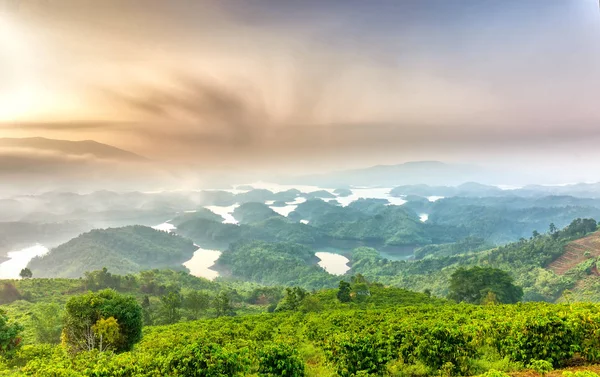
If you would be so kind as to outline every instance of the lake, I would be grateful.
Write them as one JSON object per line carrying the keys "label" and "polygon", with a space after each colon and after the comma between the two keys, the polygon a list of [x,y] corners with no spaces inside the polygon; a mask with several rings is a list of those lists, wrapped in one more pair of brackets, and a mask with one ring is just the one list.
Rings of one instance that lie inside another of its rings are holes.
{"label": "lake", "polygon": [[10,259],[0,264],[0,279],[20,279],[19,274],[22,269],[26,268],[28,264],[34,257],[46,254],[49,250],[45,246],[38,244],[16,251],[10,251],[7,255]]}
{"label": "lake", "polygon": [[210,269],[216,262],[219,258],[222,252],[218,250],[213,250],[203,249],[199,247],[195,252],[192,258],[188,261],[182,264],[190,270],[190,274],[197,277],[200,277],[212,280],[219,276],[218,272]]}
{"label": "lake", "polygon": [[234,218],[233,213],[238,206],[239,208],[239,204],[235,204],[230,206],[205,206],[205,208],[211,211],[216,214],[220,215],[223,219],[222,223],[227,224],[238,224],[238,221]]}
{"label": "lake", "polygon": [[342,255],[328,252],[318,252],[314,254],[321,260],[317,263],[329,273],[333,275],[344,275],[350,268],[347,264],[350,260]]}

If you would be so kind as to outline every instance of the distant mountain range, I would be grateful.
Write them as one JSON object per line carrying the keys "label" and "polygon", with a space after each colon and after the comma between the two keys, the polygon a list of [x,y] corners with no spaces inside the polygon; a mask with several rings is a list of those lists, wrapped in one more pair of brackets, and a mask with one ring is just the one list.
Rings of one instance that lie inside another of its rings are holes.
{"label": "distant mountain range", "polygon": [[435,185],[457,185],[471,181],[478,181],[489,182],[493,175],[487,170],[473,165],[449,164],[436,161],[419,161],[393,165],[379,165],[367,168],[340,171],[324,174],[306,176],[286,179],[286,183],[307,184],[325,187],[364,186],[381,186],[392,187],[402,185],[422,184]]}
{"label": "distant mountain range", "polygon": [[39,137],[34,137],[30,138],[0,138],[0,149],[4,148],[27,149],[39,152],[45,151],[58,153],[70,156],[80,156],[91,155],[99,159],[107,159],[123,161],[145,161],[147,159],[134,153],[105,144],[100,143],[92,140],[77,141],[73,141],[50,139]]}
{"label": "distant mountain range", "polygon": [[172,176],[170,172],[156,165],[153,161],[131,152],[91,140],[79,141],[57,140],[38,137],[32,138],[0,138],[0,194],[33,193],[54,190],[92,191],[100,189],[138,189],[150,187],[159,187],[163,184],[170,183]]}

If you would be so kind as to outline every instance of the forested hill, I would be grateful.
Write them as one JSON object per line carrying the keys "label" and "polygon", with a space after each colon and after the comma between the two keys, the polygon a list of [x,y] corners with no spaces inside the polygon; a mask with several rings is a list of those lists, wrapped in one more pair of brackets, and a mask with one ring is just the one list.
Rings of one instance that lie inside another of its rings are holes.
{"label": "forested hill", "polygon": [[94,230],[83,234],[53,249],[47,254],[41,257],[35,258],[30,262],[29,267],[36,277],[80,277],[87,271],[98,270],[108,266],[114,273],[125,274],[156,268],[166,268],[183,269],[182,263],[190,259],[197,248],[192,241],[176,235],[142,226],[126,226],[128,227]]}
{"label": "forested hill", "polygon": [[[423,259],[415,261],[392,261],[381,257],[377,251],[371,248],[361,248],[353,250],[351,258],[352,273],[360,273],[372,280],[405,288],[420,291],[427,289],[437,295],[446,296],[448,292],[449,280],[453,272],[462,267],[487,266],[502,269],[512,274],[517,284],[523,287],[524,293],[523,301],[547,301],[552,302],[568,299],[573,295],[573,299],[600,301],[600,278],[595,267],[600,255],[600,249],[594,249],[599,244],[593,241],[599,237],[597,231],[597,222],[590,219],[577,219],[560,231],[553,227],[545,234],[534,232],[531,238],[483,251],[476,248],[481,244],[474,241],[470,243],[449,244],[437,247]],[[475,246],[475,250],[469,251],[469,246]],[[565,259],[570,263],[561,263]]]}

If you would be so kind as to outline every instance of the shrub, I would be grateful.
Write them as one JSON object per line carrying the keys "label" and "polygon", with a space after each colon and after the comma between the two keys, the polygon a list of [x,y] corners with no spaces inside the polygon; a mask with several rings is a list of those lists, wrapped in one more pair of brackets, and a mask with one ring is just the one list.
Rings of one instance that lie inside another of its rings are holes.
{"label": "shrub", "polygon": [[305,368],[303,360],[300,357],[297,350],[286,344],[271,344],[264,347],[258,352],[259,362],[259,371],[261,375],[270,376],[279,376],[302,377],[305,375]]}

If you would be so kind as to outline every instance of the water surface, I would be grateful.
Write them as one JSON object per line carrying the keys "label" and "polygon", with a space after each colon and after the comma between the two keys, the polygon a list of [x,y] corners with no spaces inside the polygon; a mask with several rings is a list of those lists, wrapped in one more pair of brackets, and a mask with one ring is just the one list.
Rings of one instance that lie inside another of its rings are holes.
{"label": "water surface", "polygon": [[200,277],[212,280],[219,276],[218,272],[210,269],[216,262],[220,256],[222,252],[217,250],[212,250],[204,249],[199,247],[195,252],[191,259],[182,264],[190,270],[190,274],[197,277]]}
{"label": "water surface", "polygon": [[241,206],[237,203],[230,206],[205,206],[205,208],[219,215],[224,219],[221,223],[228,224],[238,224],[238,221],[234,218],[233,213],[237,207]]}
{"label": "water surface", "polygon": [[40,244],[36,244],[36,245],[22,249],[21,250],[8,252],[7,257],[10,259],[0,264],[0,279],[20,279],[19,274],[22,269],[26,268],[29,262],[35,257],[44,255],[49,252],[48,248]]}
{"label": "water surface", "polygon": [[350,268],[347,264],[350,260],[342,255],[328,252],[318,252],[314,254],[320,259],[319,265],[323,268],[329,273],[333,275],[342,275],[346,273]]}

